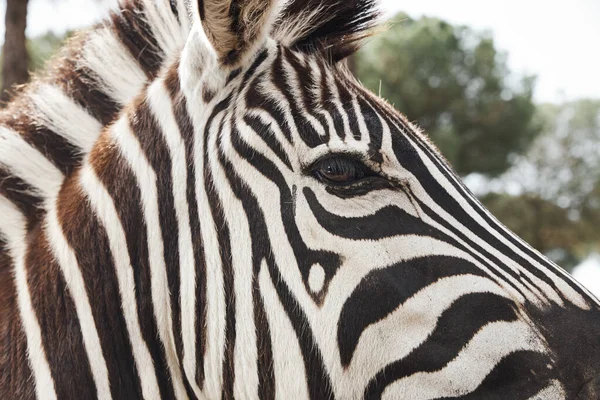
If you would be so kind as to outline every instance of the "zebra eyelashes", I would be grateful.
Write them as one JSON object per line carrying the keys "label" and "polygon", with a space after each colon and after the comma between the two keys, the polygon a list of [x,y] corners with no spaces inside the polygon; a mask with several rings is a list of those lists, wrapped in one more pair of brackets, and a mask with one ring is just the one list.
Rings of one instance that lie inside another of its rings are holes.
{"label": "zebra eyelashes", "polygon": [[330,187],[339,188],[349,188],[367,185],[376,181],[386,180],[373,171],[362,162],[350,155],[341,154],[339,155],[330,155],[314,163],[310,169],[314,178]]}

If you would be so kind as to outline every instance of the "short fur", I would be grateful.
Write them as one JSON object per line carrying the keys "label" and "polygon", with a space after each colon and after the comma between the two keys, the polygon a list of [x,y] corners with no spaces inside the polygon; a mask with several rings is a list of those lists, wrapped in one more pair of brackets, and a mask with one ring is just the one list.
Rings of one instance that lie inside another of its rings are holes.
{"label": "short fur", "polygon": [[[203,0],[121,0],[119,9],[106,22],[75,38],[45,77],[37,78],[0,117],[0,398],[57,400],[62,398],[109,399],[407,398],[490,397],[517,399],[597,398],[600,366],[600,303],[574,280],[499,224],[470,193],[423,135],[388,105],[359,85],[338,62],[354,51],[375,23],[378,15],[372,0]],[[367,175],[337,184],[327,177],[346,163]]]}
{"label": "short fur", "polygon": [[[18,158],[19,153],[6,154],[18,161],[28,163],[29,176],[39,175],[35,183],[17,173],[19,167],[1,153],[15,147],[2,143],[10,137],[0,135],[0,195],[16,207],[0,208],[2,224],[25,217],[27,230],[35,229],[46,213],[47,201],[69,176],[80,167],[92,143],[98,138],[103,127],[110,125],[123,109],[183,46],[195,17],[189,18],[189,0],[168,0],[171,15],[166,15],[160,0],[120,0],[118,11],[114,11],[105,22],[72,37],[58,55],[27,85],[19,88],[13,99],[0,113],[0,124],[22,139],[21,143],[37,155]],[[224,64],[233,67],[241,63],[246,56],[251,56],[253,46],[258,46],[265,27],[273,25],[271,36],[281,42],[307,52],[329,51],[335,61],[355,50],[359,39],[367,35],[367,29],[375,24],[378,14],[372,1],[311,0],[307,1],[270,1],[267,8],[262,0],[223,2],[214,0],[198,1],[197,6],[207,34]],[[31,370],[24,364],[21,372],[7,366],[26,352],[25,339],[21,326],[7,324],[18,319],[12,260],[8,241],[1,235],[11,229],[0,225],[0,347],[13,349],[0,352],[0,370],[12,372],[0,374],[0,398],[9,398],[7,390],[21,398],[28,398],[34,394],[23,383],[31,380]],[[67,119],[59,126],[53,123],[61,110],[79,109],[98,123],[92,123],[81,141],[61,131],[61,127],[71,124]],[[61,109],[55,109],[51,92],[60,89],[67,102]],[[28,162],[39,157],[42,162],[37,164]]]}

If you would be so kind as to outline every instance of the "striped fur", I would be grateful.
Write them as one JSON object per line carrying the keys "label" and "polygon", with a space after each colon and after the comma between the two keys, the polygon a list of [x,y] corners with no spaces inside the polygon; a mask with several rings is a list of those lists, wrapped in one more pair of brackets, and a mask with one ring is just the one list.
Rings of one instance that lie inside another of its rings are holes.
{"label": "striped fur", "polygon": [[[203,1],[125,0],[106,22],[74,38],[44,76],[38,78],[0,115],[0,370],[0,399],[138,399],[303,399],[424,399],[453,398],[544,399],[599,398],[600,328],[598,301],[563,271],[509,232],[470,194],[426,137],[383,101],[362,88],[340,63],[366,34],[378,15],[371,1],[301,0],[273,3],[277,18],[267,18],[269,26],[250,26],[251,36],[237,35],[235,63],[217,48],[222,26],[200,21],[210,18]],[[363,166],[370,174],[356,183],[336,185],[315,172],[332,160]],[[210,2],[229,17],[255,15],[255,1]]]}

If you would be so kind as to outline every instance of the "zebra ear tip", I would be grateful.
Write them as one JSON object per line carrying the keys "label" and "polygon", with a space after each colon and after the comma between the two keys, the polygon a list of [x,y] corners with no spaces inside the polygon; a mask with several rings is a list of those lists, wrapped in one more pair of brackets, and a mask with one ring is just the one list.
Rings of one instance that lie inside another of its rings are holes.
{"label": "zebra ear tip", "polygon": [[198,0],[198,13],[204,32],[216,53],[219,64],[230,69],[238,67],[247,59],[251,58],[268,35],[276,17],[279,1],[275,0]]}

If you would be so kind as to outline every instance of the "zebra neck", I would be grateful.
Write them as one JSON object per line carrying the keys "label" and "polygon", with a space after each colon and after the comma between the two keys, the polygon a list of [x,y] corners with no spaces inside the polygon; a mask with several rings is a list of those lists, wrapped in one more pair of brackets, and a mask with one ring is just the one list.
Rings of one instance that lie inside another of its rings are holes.
{"label": "zebra neck", "polygon": [[48,337],[28,337],[59,329],[43,317],[36,328],[35,315],[62,310],[62,318],[73,318],[74,305],[53,303],[66,288],[65,273],[58,267],[65,264],[54,258],[56,241],[64,236],[45,233],[51,226],[60,227],[56,199],[75,182],[85,160],[106,127],[112,124],[159,73],[164,66],[171,64],[182,48],[190,28],[184,1],[121,0],[118,8],[101,24],[72,38],[46,69],[16,94],[14,99],[0,114],[0,350],[0,370],[11,372],[0,374],[0,388],[10,388],[11,393],[0,393],[0,398],[29,398],[34,395],[28,383],[44,375],[44,364],[28,362],[26,354],[43,354],[43,349],[27,347],[27,342],[47,341]]}

